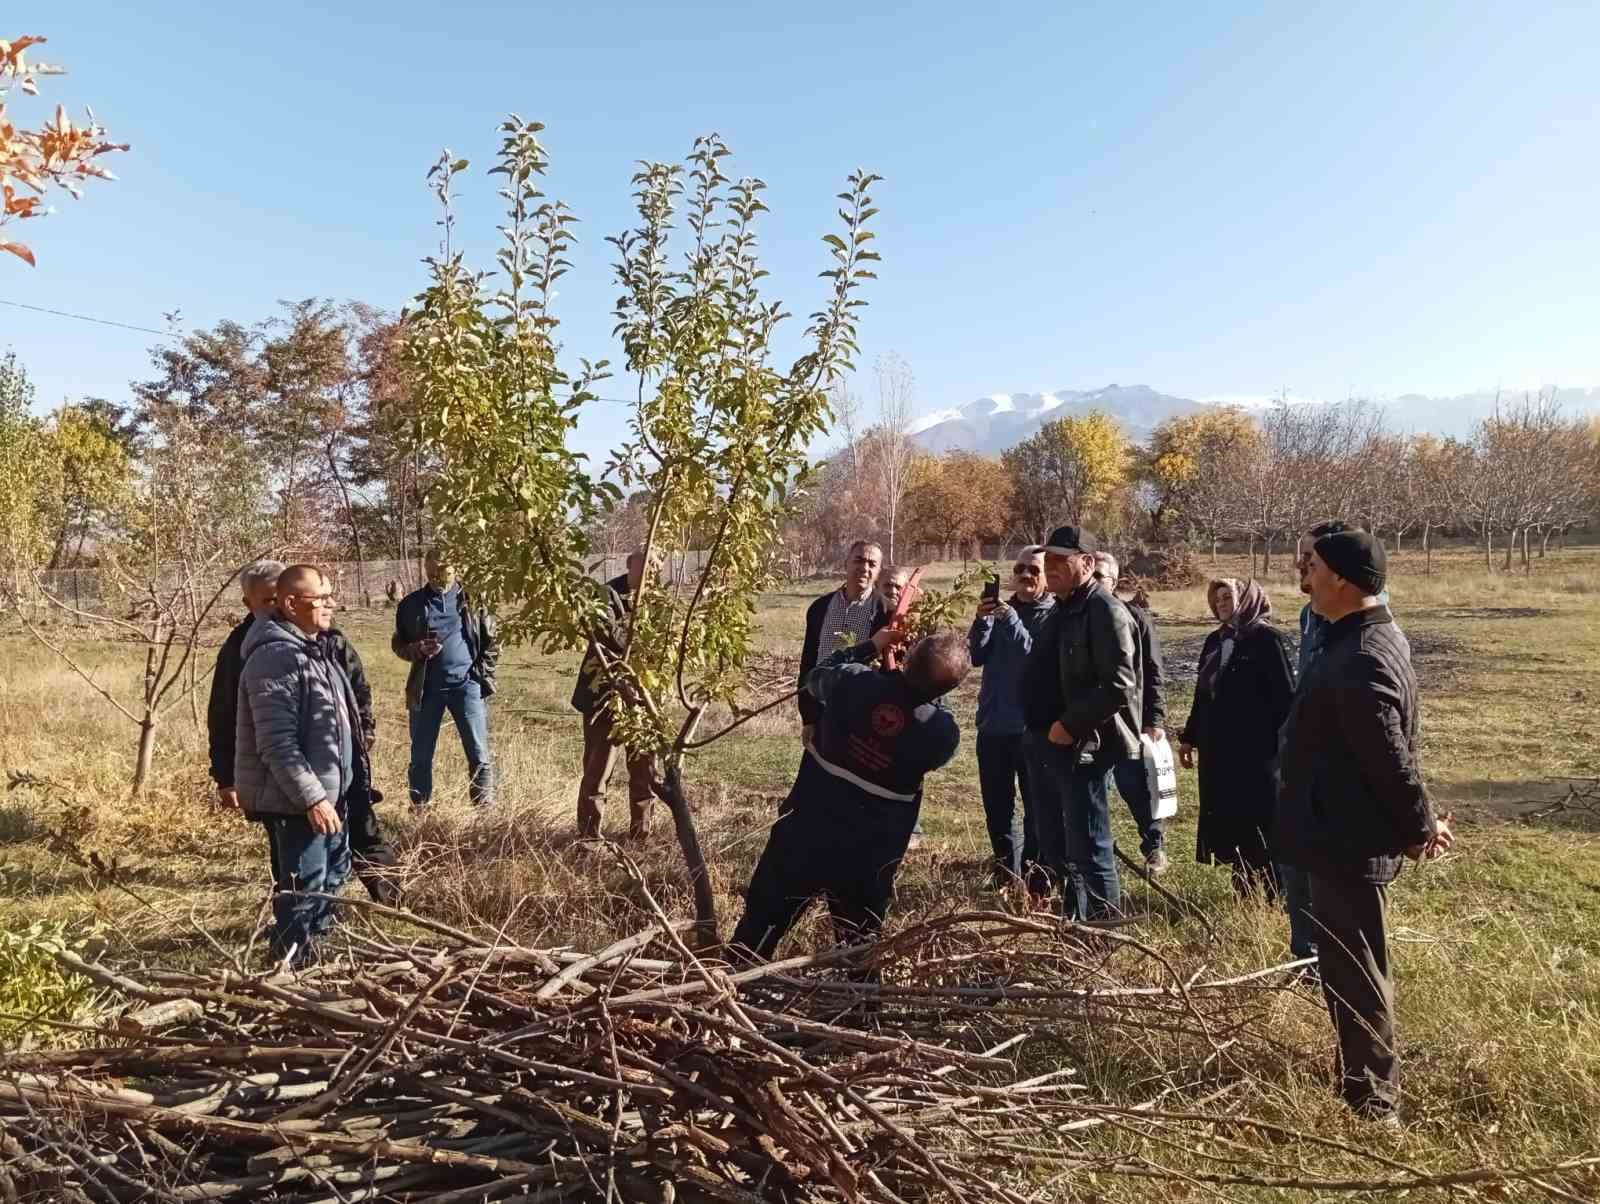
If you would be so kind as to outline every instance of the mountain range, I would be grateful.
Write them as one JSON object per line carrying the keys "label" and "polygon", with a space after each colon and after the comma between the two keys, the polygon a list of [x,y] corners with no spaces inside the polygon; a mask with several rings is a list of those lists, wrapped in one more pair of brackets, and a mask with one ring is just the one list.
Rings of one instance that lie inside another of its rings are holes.
{"label": "mountain range", "polygon": [[[1199,412],[1222,403],[1263,409],[1271,399],[1221,399],[1195,400],[1162,393],[1148,386],[1111,384],[1094,390],[1064,389],[1041,393],[990,394],[957,408],[939,410],[915,419],[909,428],[914,441],[923,449],[937,454],[956,449],[995,455],[1032,436],[1046,422],[1101,410],[1116,419],[1130,438],[1142,443],[1163,420]],[[1387,426],[1398,431],[1464,436],[1494,411],[1497,399],[1520,398],[1522,390],[1488,390],[1447,397],[1408,394],[1382,401]],[[1600,414],[1600,388],[1556,389],[1556,398],[1568,416]]]}

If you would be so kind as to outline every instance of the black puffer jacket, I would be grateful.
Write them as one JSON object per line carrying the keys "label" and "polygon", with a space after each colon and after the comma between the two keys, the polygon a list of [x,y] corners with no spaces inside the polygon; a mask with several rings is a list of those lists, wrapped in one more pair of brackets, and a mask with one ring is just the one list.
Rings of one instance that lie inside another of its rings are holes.
{"label": "black puffer jacket", "polygon": [[1405,644],[1386,606],[1349,614],[1330,627],[1322,653],[1303,678],[1280,736],[1278,810],[1273,829],[1274,853],[1279,860],[1318,873],[1381,884],[1397,877],[1405,850],[1428,840],[1437,832],[1433,810],[1421,778],[1417,749],[1419,718],[1417,685]]}

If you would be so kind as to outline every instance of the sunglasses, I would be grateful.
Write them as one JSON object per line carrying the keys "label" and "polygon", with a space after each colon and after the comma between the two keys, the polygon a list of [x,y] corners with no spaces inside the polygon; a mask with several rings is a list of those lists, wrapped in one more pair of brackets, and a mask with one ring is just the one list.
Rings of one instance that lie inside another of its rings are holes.
{"label": "sunglasses", "polygon": [[1035,577],[1040,575],[1040,569],[1036,566],[1029,564],[1019,564],[1014,566],[1014,575],[1023,576]]}

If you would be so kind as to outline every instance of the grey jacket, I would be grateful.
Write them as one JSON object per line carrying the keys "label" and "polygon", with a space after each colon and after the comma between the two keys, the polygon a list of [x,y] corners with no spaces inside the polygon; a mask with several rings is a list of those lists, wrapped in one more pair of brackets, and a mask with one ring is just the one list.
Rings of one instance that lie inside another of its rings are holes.
{"label": "grey jacket", "polygon": [[242,809],[249,815],[302,815],[323,800],[337,804],[352,782],[356,744],[352,725],[360,711],[348,678],[331,653],[276,615],[253,622],[242,647],[244,662],[238,700],[234,777]]}

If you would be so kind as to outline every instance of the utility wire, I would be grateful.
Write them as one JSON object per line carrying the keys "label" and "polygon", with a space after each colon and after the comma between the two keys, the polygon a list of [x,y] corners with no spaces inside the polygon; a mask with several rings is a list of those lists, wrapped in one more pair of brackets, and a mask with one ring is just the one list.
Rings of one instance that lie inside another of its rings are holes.
{"label": "utility wire", "polygon": [[[75,313],[42,307],[0,298],[0,304],[34,312],[144,333],[154,334],[166,338],[178,337],[175,332],[158,330],[151,328]],[[593,400],[617,404],[632,405],[636,404],[636,399],[629,399],[595,396]]]}
{"label": "utility wire", "polygon": [[172,332],[125,323],[22,303],[0,298],[0,304],[30,311],[124,329],[157,335],[163,337],[174,337]]}

